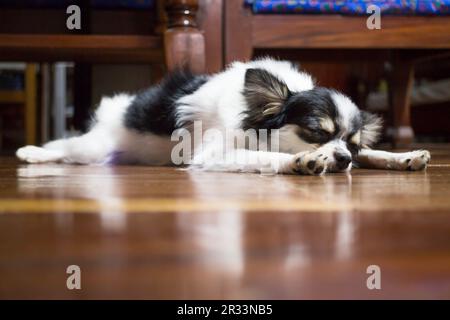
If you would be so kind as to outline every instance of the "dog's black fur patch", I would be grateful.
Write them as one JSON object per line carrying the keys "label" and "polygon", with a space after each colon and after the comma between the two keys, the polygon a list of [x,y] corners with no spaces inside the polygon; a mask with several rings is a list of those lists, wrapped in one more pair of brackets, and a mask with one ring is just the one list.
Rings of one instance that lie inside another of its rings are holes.
{"label": "dog's black fur patch", "polygon": [[[294,124],[304,129],[299,133],[304,140],[310,143],[325,143],[334,137],[339,131],[339,125],[337,119],[337,108],[331,96],[334,91],[321,87],[317,87],[310,90],[299,92],[291,92],[285,83],[269,72],[262,69],[247,69],[245,77],[245,85],[243,95],[247,103],[248,110],[244,111],[244,118],[242,124],[244,130],[252,128],[257,129],[278,129],[287,124]],[[330,118],[334,123],[336,129],[334,133],[330,133],[323,130],[320,125],[320,119]],[[268,115],[264,114],[267,106],[271,107],[275,106],[277,112],[272,112]]]}
{"label": "dog's black fur patch", "polygon": [[[317,143],[322,144],[327,142],[336,136],[340,130],[337,117],[338,115],[337,108],[331,96],[333,91],[329,89],[321,87],[317,87],[310,90],[300,92],[293,95],[286,103],[286,114],[287,124],[296,124],[302,129],[299,134],[303,140],[309,143]],[[320,122],[323,119],[329,119],[334,122],[335,132],[328,132],[322,129]]]}
{"label": "dog's black fur patch", "polygon": [[[279,129],[285,122],[284,104],[292,94],[284,82],[266,70],[258,68],[246,70],[243,95],[246,101],[248,109],[244,113],[244,118],[241,125],[244,130],[251,129]],[[266,111],[268,110],[274,110],[267,114]]]}
{"label": "dog's black fur patch", "polygon": [[162,80],[160,84],[156,85],[138,93],[127,110],[124,117],[124,124],[127,128],[135,130],[142,133],[149,132],[162,135],[171,135],[173,131],[177,129],[176,122],[176,101],[182,97],[193,93],[201,87],[207,81],[209,77],[205,75],[195,75],[187,70],[181,69],[170,73],[167,77]]}

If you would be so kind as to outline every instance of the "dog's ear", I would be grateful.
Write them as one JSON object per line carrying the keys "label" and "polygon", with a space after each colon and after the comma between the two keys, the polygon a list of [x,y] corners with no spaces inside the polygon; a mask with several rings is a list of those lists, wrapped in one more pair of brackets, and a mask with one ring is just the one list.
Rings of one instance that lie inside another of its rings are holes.
{"label": "dog's ear", "polygon": [[286,84],[275,76],[263,69],[256,68],[254,69],[247,69],[245,76],[244,92],[243,93],[249,108],[255,117],[261,119],[278,114],[281,110],[284,103],[289,97],[291,94]]}
{"label": "dog's ear", "polygon": [[378,141],[382,131],[382,127],[383,123],[382,119],[378,116],[365,111],[361,111],[362,124],[361,133],[361,145],[364,147],[370,147]]}

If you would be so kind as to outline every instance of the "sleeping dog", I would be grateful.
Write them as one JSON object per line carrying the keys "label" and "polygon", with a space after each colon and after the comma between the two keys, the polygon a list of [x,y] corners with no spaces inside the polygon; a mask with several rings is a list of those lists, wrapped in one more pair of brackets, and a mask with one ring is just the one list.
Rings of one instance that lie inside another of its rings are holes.
{"label": "sleeping dog", "polygon": [[[195,75],[185,70],[179,70],[170,74],[157,85],[135,95],[121,94],[101,100],[90,131],[81,136],[53,141],[41,147],[26,146],[17,150],[17,158],[30,163],[59,162],[79,164],[128,163],[150,165],[161,165],[186,164],[205,170],[239,172],[265,172],[269,170],[276,173],[317,175],[329,172],[345,172],[356,166],[367,168],[403,170],[424,170],[430,159],[430,152],[423,150],[401,153],[372,150],[371,146],[376,143],[383,125],[379,117],[361,110],[346,96],[334,90],[316,86],[310,75],[301,71],[293,63],[267,58],[246,63],[235,62],[224,71],[214,75]],[[230,142],[226,130],[235,132],[231,145],[224,142]],[[180,137],[188,142],[183,150],[179,150]],[[248,142],[249,136],[257,139],[256,145]],[[200,138],[190,135],[200,128]],[[181,155],[184,161],[173,160],[176,154]],[[262,149],[261,142],[274,142]],[[208,132],[209,139],[204,139]]]}

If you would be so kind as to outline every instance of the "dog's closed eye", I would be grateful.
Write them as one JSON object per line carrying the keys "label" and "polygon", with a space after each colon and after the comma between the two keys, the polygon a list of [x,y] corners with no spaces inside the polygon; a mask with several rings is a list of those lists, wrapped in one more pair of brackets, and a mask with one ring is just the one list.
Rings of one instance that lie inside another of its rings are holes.
{"label": "dog's closed eye", "polygon": [[300,137],[309,143],[313,143],[322,144],[327,142],[331,139],[332,135],[327,131],[323,129],[319,128],[302,128],[299,133]]}

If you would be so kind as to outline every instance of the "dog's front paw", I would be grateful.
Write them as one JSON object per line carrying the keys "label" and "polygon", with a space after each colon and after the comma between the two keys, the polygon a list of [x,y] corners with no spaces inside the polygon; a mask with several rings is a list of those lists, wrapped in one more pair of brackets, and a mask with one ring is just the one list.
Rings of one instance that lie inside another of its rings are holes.
{"label": "dog's front paw", "polygon": [[430,161],[431,157],[429,151],[425,150],[416,150],[418,151],[414,151],[406,153],[400,160],[400,165],[401,169],[411,171],[418,171],[426,169],[427,165]]}
{"label": "dog's front paw", "polygon": [[314,175],[319,175],[324,173],[327,171],[328,161],[328,157],[320,153],[316,152],[303,152],[295,155],[292,165],[292,171],[297,174]]}

